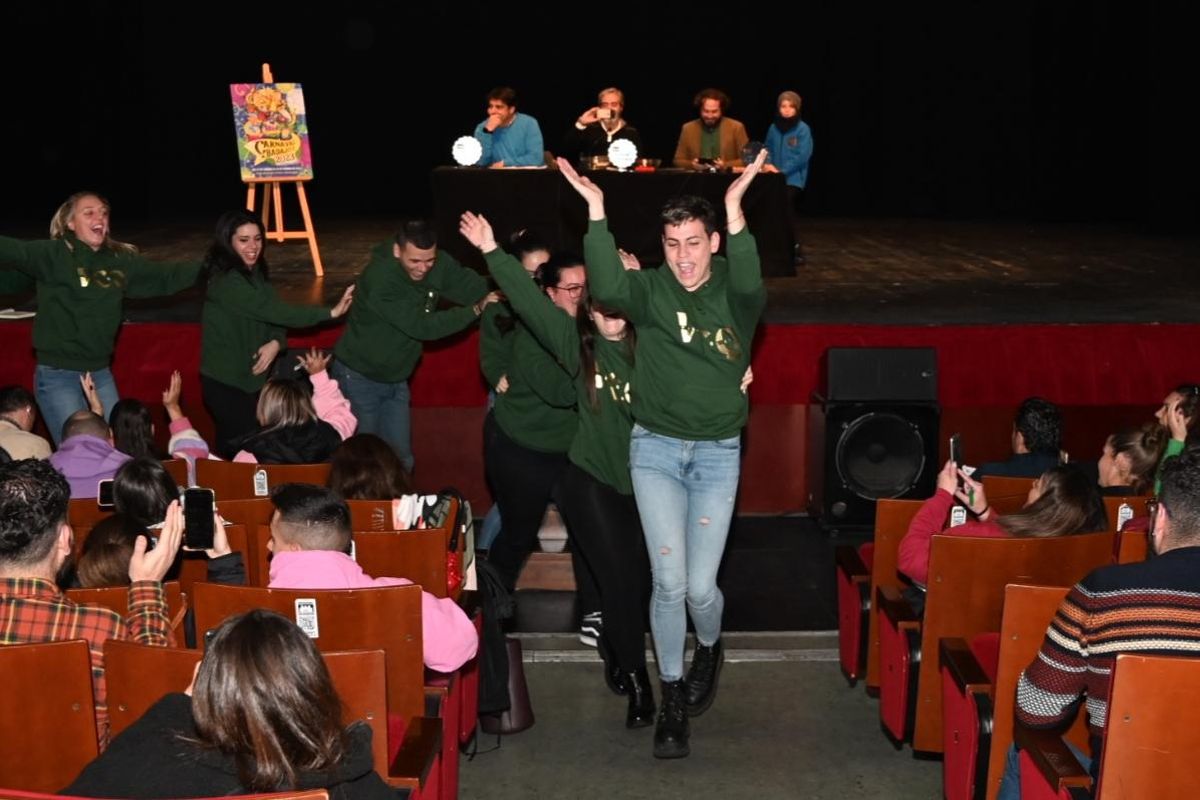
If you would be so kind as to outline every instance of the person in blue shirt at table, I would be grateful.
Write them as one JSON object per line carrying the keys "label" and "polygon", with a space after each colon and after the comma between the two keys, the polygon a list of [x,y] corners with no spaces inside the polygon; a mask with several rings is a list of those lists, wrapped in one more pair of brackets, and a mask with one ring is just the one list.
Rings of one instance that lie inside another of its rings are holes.
{"label": "person in blue shirt at table", "polygon": [[482,145],[482,156],[476,164],[493,168],[543,166],[545,162],[543,138],[538,122],[532,116],[518,113],[516,91],[508,87],[497,87],[488,94],[488,117],[476,126],[474,136]]}

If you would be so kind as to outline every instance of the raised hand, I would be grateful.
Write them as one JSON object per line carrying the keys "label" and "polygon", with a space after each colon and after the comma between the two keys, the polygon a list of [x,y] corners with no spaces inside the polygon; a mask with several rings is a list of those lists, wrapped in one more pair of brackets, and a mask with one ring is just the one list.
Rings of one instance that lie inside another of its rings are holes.
{"label": "raised hand", "polygon": [[579,174],[567,159],[560,157],[556,159],[560,171],[570,184],[588,204],[589,214],[589,220],[599,220],[605,217],[603,191],[590,179]]}
{"label": "raised hand", "polygon": [[639,271],[641,267],[639,259],[633,254],[618,248],[618,255],[625,269],[629,271]]}
{"label": "raised hand", "polygon": [[175,500],[169,505],[157,544],[154,549],[147,552],[148,541],[145,535],[136,536],[128,572],[131,582],[144,581],[153,581],[160,582],[174,562],[182,542],[184,525],[183,516],[179,501]]}
{"label": "raised hand", "polygon": [[724,200],[731,234],[737,231],[733,230],[735,220],[740,223],[737,230],[744,226],[741,209],[741,201],[749,185],[761,170],[768,156],[768,151],[764,147],[758,154],[754,161],[731,183],[726,192]]}
{"label": "raised hand", "polygon": [[339,301],[330,311],[330,317],[336,319],[347,313],[353,301],[353,297],[355,289],[355,284],[351,284],[345,290]]}
{"label": "raised hand", "polygon": [[182,417],[182,412],[180,401],[182,386],[182,381],[180,372],[176,370],[172,372],[167,389],[162,394],[162,401],[170,419],[173,421]]}
{"label": "raised hand", "polygon": [[331,354],[322,351],[313,346],[308,353],[296,357],[298,361],[310,376],[317,374],[325,370],[332,357]]}
{"label": "raised hand", "polygon": [[752,369],[749,365],[740,382],[740,389],[741,393],[746,394],[750,385],[751,385],[754,379],[754,375]]}
{"label": "raised hand", "polygon": [[470,211],[465,211],[460,218],[459,230],[462,235],[474,246],[484,253],[492,252],[497,246],[491,225],[483,215],[474,213]]}
{"label": "raised hand", "polygon": [[100,399],[90,372],[85,372],[80,378],[81,388],[91,411],[99,416],[104,417],[104,410],[103,405]]}

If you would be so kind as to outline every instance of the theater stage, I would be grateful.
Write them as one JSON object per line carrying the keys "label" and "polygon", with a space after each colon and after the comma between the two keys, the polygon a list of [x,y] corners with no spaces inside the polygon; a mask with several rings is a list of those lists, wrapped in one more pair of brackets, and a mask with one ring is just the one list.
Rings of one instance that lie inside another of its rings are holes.
{"label": "theater stage", "polygon": [[[769,305],[754,351],[755,376],[740,508],[743,513],[785,513],[805,508],[809,483],[804,440],[811,393],[819,387],[819,356],[830,346],[929,346],[938,349],[942,430],[963,430],[969,459],[978,462],[1004,453],[1012,408],[1025,396],[1038,393],[1067,407],[1066,448],[1078,457],[1097,455],[1110,426],[1147,418],[1171,385],[1200,379],[1200,326],[1193,324],[1200,305],[1200,285],[1191,273],[1200,259],[1200,237],[1166,237],[1112,228],[1041,224],[815,218],[808,223],[804,243],[807,260],[794,277],[768,278]],[[477,369],[476,334],[472,331],[430,347],[413,381],[414,439],[419,485],[430,488],[456,484],[483,508],[490,503],[482,475],[480,444],[486,392]],[[185,374],[185,407],[204,433],[211,429],[198,399],[199,292],[159,301],[130,301],[113,368],[123,394],[155,404],[171,368]],[[316,218],[326,276],[315,280],[304,244],[269,245],[273,281],[284,297],[299,302],[331,302],[364,264],[368,250],[391,233],[390,220],[327,220]],[[118,233],[156,259],[199,258],[208,239],[209,219],[139,229],[118,228]],[[32,380],[31,321],[1,322],[0,384]],[[293,334],[292,346],[332,344],[340,331],[336,326]],[[0,297],[0,307],[32,305],[32,297]],[[41,230],[5,230],[5,234],[38,236]],[[443,243],[461,253],[459,242]]]}

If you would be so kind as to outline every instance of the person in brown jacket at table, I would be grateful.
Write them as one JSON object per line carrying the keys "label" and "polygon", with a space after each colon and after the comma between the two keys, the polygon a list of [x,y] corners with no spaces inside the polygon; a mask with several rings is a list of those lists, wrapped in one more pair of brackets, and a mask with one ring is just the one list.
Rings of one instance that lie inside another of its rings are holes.
{"label": "person in brown jacket at table", "polygon": [[723,170],[732,167],[744,167],[742,152],[749,138],[744,125],[739,121],[724,116],[731,102],[729,97],[719,89],[707,88],[697,94],[694,103],[700,112],[700,117],[682,125],[673,164],[679,168]]}

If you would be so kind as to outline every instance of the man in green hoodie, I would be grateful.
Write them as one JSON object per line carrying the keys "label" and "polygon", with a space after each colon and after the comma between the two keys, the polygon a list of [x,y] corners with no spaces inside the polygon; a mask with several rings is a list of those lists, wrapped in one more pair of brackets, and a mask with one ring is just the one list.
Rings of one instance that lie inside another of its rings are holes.
{"label": "man in green hoodie", "polygon": [[[762,153],[726,191],[727,257],[716,256],[721,240],[713,207],[700,197],[679,197],[668,201],[661,214],[665,265],[654,270],[625,271],[608,227],[602,190],[559,158],[561,172],[588,204],[589,227],[583,243],[592,299],[623,312],[638,331],[632,392],[631,476],[653,572],[651,624],[662,683],[662,700],[655,730],[654,755],[662,759],[688,756],[689,716],[699,716],[713,703],[723,654],[720,641],[723,596],[715,583],[732,517],[740,470],[740,436],[748,415],[748,399],[739,387],[750,361],[752,339],[766,299],[755,240],[746,227],[740,200],[766,158]],[[696,630],[696,649],[685,681],[682,668],[689,614]]]}
{"label": "man in green hoodie", "polygon": [[[422,353],[422,343],[450,336],[472,324],[488,304],[498,299],[498,293],[489,293],[484,277],[460,265],[452,256],[438,249],[434,224],[424,220],[405,221],[393,239],[373,248],[370,262],[359,278],[346,328],[334,349],[336,360],[330,370],[358,421],[357,432],[375,434],[389,443],[410,472],[413,466],[411,443],[408,381]],[[452,301],[457,307],[438,310],[441,299]]]}

